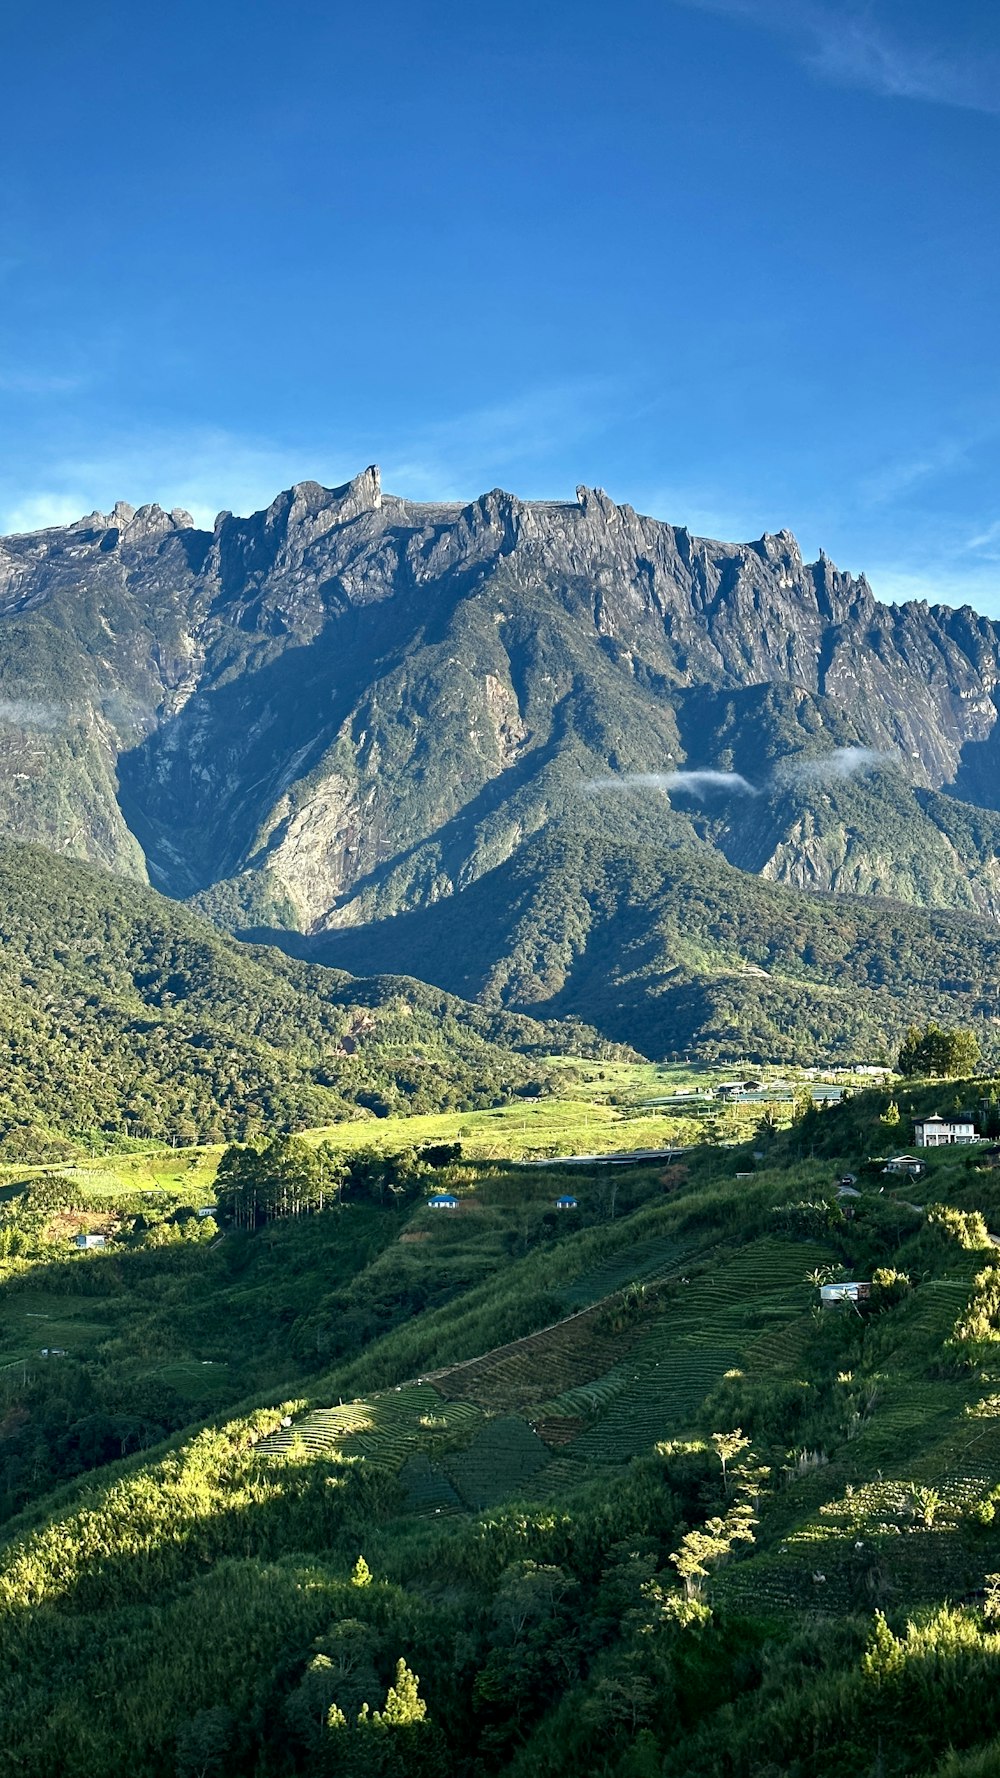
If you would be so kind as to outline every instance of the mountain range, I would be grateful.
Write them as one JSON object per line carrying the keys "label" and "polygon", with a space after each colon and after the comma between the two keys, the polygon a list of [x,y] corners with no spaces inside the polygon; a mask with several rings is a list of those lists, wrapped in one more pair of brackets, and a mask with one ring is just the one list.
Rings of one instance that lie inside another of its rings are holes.
{"label": "mountain range", "polygon": [[[567,859],[632,885],[630,944],[661,932],[654,975],[690,984],[720,964],[658,923],[648,887],[654,880],[695,901],[709,878],[724,903],[769,893],[773,919],[796,926],[803,890],[849,899],[863,930],[883,903],[909,904],[931,953],[926,979],[947,979],[934,962],[942,920],[915,910],[954,910],[978,960],[1000,913],[1000,626],[966,608],[879,604],[866,580],[804,559],[788,531],[742,545],[706,541],[583,487],[568,503],[523,501],[498,489],[469,504],[419,504],[384,494],[375,467],[335,490],[302,482],[247,519],[223,512],[207,533],[182,512],[121,504],[77,523],[0,541],[0,814],[6,834],[147,882],[235,932],[263,935],[364,972],[405,966],[442,985],[546,1013],[567,1001],[555,953],[574,949],[569,907],[596,904],[583,875],[566,884]],[[627,1016],[604,1019],[631,1042],[642,1025],[618,915],[602,939],[601,992],[614,977]],[[531,872],[549,937],[508,969],[503,937]],[[892,958],[885,961],[884,990],[902,1016]],[[546,871],[565,884],[559,895],[542,890]]]}

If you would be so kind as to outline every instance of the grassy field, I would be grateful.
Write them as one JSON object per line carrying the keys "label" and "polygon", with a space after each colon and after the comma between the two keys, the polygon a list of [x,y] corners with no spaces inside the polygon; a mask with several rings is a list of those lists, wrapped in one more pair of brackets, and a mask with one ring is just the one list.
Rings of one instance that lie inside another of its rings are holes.
{"label": "grassy field", "polygon": [[[426,1144],[461,1142],[464,1155],[471,1160],[555,1158],[576,1153],[599,1154],[628,1149],[684,1146],[704,1140],[709,1103],[657,1107],[648,1101],[680,1092],[703,1093],[735,1072],[731,1070],[553,1057],[546,1063],[560,1083],[558,1094],[537,1100],[522,1100],[489,1110],[381,1118],[367,1117],[301,1132],[306,1140],[345,1152],[371,1146],[385,1153]],[[158,1193],[194,1206],[211,1201],[214,1177],[223,1149],[219,1146],[140,1149],[50,1168],[11,1164],[0,1169],[0,1188],[45,1170],[84,1183],[88,1198],[109,1200],[123,1193]],[[750,1132],[764,1109],[756,1104],[725,1112],[728,1139]],[[788,1121],[789,1107],[778,1106],[779,1123]]]}

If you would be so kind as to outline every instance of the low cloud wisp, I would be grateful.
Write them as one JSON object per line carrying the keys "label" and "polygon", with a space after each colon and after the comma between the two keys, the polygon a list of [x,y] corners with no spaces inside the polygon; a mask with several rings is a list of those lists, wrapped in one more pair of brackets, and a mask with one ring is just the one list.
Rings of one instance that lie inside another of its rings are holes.
{"label": "low cloud wisp", "polygon": [[764,787],[754,786],[742,773],[709,768],[630,773],[593,779],[585,783],[584,790],[587,795],[610,793],[628,794],[639,791],[654,791],[665,795],[675,791],[696,796],[731,795],[756,797],[770,790],[779,790],[794,785],[835,785],[885,766],[899,763],[897,755],[861,745],[840,746],[821,756],[792,756],[778,762]]}
{"label": "low cloud wisp", "polygon": [[798,760],[786,760],[775,774],[776,781],[812,784],[836,783],[895,762],[895,755],[859,745],[838,747],[826,755]]}
{"label": "low cloud wisp", "polygon": [[0,725],[51,732],[61,727],[64,719],[64,712],[56,705],[24,699],[0,699]]}
{"label": "low cloud wisp", "polygon": [[586,788],[589,793],[595,794],[602,791],[614,791],[626,793],[635,790],[655,790],[665,794],[674,791],[689,792],[696,795],[728,792],[744,795],[759,795],[755,787],[739,773],[709,769],[644,773],[632,773],[621,776],[590,780]]}

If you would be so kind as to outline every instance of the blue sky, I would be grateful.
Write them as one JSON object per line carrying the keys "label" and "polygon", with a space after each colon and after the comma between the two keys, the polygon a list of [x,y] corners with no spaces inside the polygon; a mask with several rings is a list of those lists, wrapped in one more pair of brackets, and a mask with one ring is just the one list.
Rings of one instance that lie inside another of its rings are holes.
{"label": "blue sky", "polygon": [[376,9],[312,0],[176,0],[172,7],[40,3],[6,11],[0,42],[6,78],[0,129],[0,529],[26,529],[125,499],[185,505],[208,524],[220,506],[248,512],[297,478],[335,483],[375,460],[391,490],[419,497],[470,497],[498,483],[530,497],[567,497],[581,480],[702,533],[740,539],[785,525],[890,596],[939,598],[1000,614],[1000,10],[982,0],[617,0],[617,4],[386,0]]}

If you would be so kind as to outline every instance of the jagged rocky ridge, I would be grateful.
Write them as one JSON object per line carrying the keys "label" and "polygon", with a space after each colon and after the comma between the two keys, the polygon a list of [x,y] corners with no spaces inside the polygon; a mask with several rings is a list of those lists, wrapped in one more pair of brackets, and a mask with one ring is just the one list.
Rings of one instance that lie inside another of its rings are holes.
{"label": "jagged rocky ridge", "polygon": [[[197,530],[186,513],[127,507],[0,544],[0,800],[6,833],[107,864],[201,903],[230,925],[283,925],[314,933],[378,919],[458,892],[554,822],[622,844],[714,846],[739,866],[790,884],[1000,913],[997,704],[1000,628],[966,608],[880,605],[865,579],[841,573],[825,558],[807,565],[787,531],[742,546],[705,541],[581,487],[574,503],[527,502],[497,490],[468,505],[419,505],[383,493],[374,467],[337,490],[303,482],[248,519],[221,513],[211,534]],[[669,788],[621,780],[681,769],[728,774]]]}

